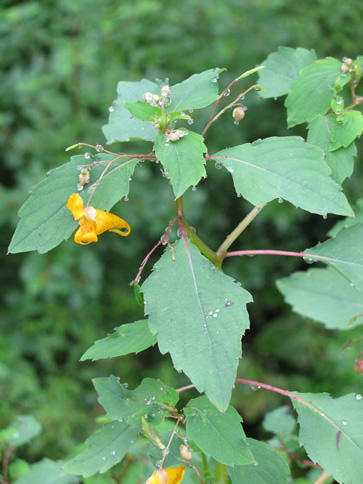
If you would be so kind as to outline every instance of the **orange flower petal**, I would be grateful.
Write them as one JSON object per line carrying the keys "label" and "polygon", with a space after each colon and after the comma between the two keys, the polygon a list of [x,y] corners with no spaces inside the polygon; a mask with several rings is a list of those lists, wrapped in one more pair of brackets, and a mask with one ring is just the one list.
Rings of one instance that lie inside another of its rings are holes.
{"label": "orange flower petal", "polygon": [[79,219],[84,216],[83,201],[79,194],[77,193],[73,193],[69,198],[66,205],[67,207],[71,212],[74,218]]}
{"label": "orange flower petal", "polygon": [[103,211],[96,209],[97,214],[96,217],[96,233],[97,235],[101,234],[106,231],[116,232],[120,235],[125,236],[129,235],[131,229],[128,223],[121,218],[113,214]]}
{"label": "orange flower petal", "polygon": [[75,234],[74,239],[75,242],[82,245],[86,245],[92,242],[97,242],[98,238],[96,232],[96,223],[87,219],[85,216],[80,219],[80,226]]}
{"label": "orange flower petal", "polygon": [[[181,466],[173,468],[165,469],[164,469],[166,472],[168,477],[167,484],[180,484],[182,481],[184,477],[185,471],[185,466]],[[151,476],[146,482],[145,484],[163,484],[159,478],[160,472],[161,471],[155,471]]]}

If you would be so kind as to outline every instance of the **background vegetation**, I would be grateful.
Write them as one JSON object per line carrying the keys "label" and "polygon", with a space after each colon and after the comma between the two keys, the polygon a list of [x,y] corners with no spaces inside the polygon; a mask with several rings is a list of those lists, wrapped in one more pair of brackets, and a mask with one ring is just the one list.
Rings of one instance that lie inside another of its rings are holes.
{"label": "background vegetation", "polygon": [[[218,66],[229,69],[221,78],[221,85],[225,85],[236,76],[260,63],[278,46],[315,48],[318,58],[327,56],[356,58],[363,43],[361,24],[362,5],[360,0],[306,0],[302,3],[283,0],[185,0],[173,4],[164,0],[103,1],[79,0],[2,1],[0,16],[0,142],[2,181],[0,189],[1,297],[0,322],[0,429],[9,424],[16,414],[32,414],[42,423],[44,431],[22,455],[31,461],[46,456],[54,459],[63,458],[94,430],[94,419],[101,413],[90,378],[117,374],[133,388],[144,376],[159,377],[167,384],[186,384],[185,377],[174,372],[169,357],[161,358],[156,350],[148,350],[137,357],[79,364],[79,358],[92,343],[120,324],[138,319],[141,312],[128,285],[137,272],[140,262],[163,232],[174,212],[172,191],[166,180],[161,189],[155,180],[157,166],[137,168],[129,202],[120,202],[118,211],[132,226],[131,239],[104,236],[99,244],[86,248],[77,246],[71,240],[45,255],[31,253],[5,256],[10,239],[17,222],[17,212],[32,186],[42,180],[48,170],[69,160],[65,147],[78,142],[105,143],[100,127],[107,122],[109,106],[115,97],[116,84],[120,80],[167,78],[174,84],[194,73]],[[272,383],[291,390],[329,392],[336,396],[352,391],[362,392],[362,377],[353,372],[354,362],[361,349],[356,346],[340,358],[339,349],[359,334],[359,329],[339,334],[312,322],[302,324],[301,318],[290,311],[275,288],[274,281],[300,267],[302,261],[262,256],[258,258],[234,260],[225,264],[225,270],[254,295],[255,304],[250,305],[251,329],[244,340],[244,356],[239,369],[240,376]],[[326,221],[286,204],[270,203],[237,244],[236,248],[300,250],[316,244],[336,221],[331,215]],[[211,167],[208,172],[209,183],[186,195],[186,212],[189,220],[214,248],[247,211],[249,204],[233,196],[231,181],[226,172]],[[283,101],[265,101],[250,93],[245,102],[248,108],[245,120],[237,127],[229,115],[210,130],[208,144],[215,151],[228,144],[239,144],[266,136],[304,134],[300,127],[287,131]],[[280,403],[277,396],[240,387],[235,390],[233,403],[244,416],[246,434],[261,436],[259,423],[263,413]],[[357,157],[354,184],[347,180],[344,187],[350,201],[361,195],[362,166]],[[196,114],[195,127],[203,126],[207,120]],[[193,212],[188,211],[188,200],[193,202]],[[133,148],[119,145],[118,149],[125,151]]]}

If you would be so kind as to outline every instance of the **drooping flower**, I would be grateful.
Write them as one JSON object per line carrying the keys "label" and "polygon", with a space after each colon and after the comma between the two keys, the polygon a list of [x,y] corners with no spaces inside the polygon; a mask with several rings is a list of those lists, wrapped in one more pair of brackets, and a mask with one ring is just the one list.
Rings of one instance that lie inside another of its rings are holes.
{"label": "drooping flower", "polygon": [[130,232],[130,225],[121,218],[113,214],[96,209],[91,206],[84,207],[83,200],[78,193],[73,193],[69,198],[66,205],[75,219],[79,220],[80,227],[75,234],[74,239],[75,242],[82,245],[86,245],[92,242],[97,242],[99,237],[96,237],[106,231],[114,232],[126,237]]}
{"label": "drooping flower", "polygon": [[185,466],[180,466],[173,468],[165,469],[161,469],[154,471],[152,475],[148,478],[145,484],[180,484],[184,478],[185,470]]}

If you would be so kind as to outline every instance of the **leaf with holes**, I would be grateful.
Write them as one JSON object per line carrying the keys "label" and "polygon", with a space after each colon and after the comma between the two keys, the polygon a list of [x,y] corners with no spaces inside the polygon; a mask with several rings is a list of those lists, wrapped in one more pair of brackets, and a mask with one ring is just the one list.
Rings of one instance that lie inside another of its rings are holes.
{"label": "leaf with holes", "polygon": [[258,72],[259,80],[259,84],[266,90],[258,92],[261,98],[273,98],[284,95],[288,93],[290,84],[296,79],[301,69],[309,65],[316,60],[315,51],[302,48],[293,49],[288,47],[278,47],[277,51],[270,54],[265,61],[261,63],[265,68]]}
{"label": "leaf with holes", "polygon": [[65,464],[63,468],[67,473],[88,477],[93,475],[98,472],[103,473],[121,461],[134,441],[139,430],[132,427],[125,422],[113,422],[107,424],[100,430],[91,435],[87,440],[88,447]]}
{"label": "leaf with holes", "polygon": [[363,292],[363,246],[362,242],[363,238],[363,223],[359,223],[348,228],[343,228],[335,237],[305,251],[305,253],[320,256],[320,258],[308,257],[309,260],[318,260],[332,266],[347,278],[354,287]]}
{"label": "leaf with holes", "polygon": [[246,436],[241,425],[242,419],[235,409],[229,405],[225,413],[220,412],[204,395],[203,396],[190,400],[184,411],[186,418],[186,437],[191,440],[208,456],[212,457],[217,461],[230,466],[239,465],[244,465],[252,463],[255,459],[248,447],[246,440]]}
{"label": "leaf with holes", "polygon": [[327,328],[345,330],[350,329],[350,323],[354,321],[357,324],[363,324],[363,317],[355,319],[358,314],[363,315],[363,300],[362,293],[352,286],[349,281],[332,267],[324,269],[311,269],[305,272],[297,272],[288,277],[281,279],[277,281],[277,287],[284,297],[286,302],[292,306],[294,311],[302,315],[324,324]]}
{"label": "leaf with holes", "polygon": [[156,140],[155,147],[155,156],[159,159],[172,183],[174,193],[176,198],[180,197],[189,187],[197,184],[206,173],[205,168],[205,160],[203,154],[207,152],[207,148],[203,142],[203,138],[199,134],[189,131],[187,135],[174,142],[170,141],[166,141],[163,133],[159,134]]}
{"label": "leaf with holes", "polygon": [[126,355],[132,353],[137,353],[148,348],[156,343],[156,337],[150,333],[147,320],[143,320],[132,323],[123,325],[115,328],[115,332],[102,339],[95,342],[84,354],[81,358],[81,361],[92,359],[93,361],[106,358],[111,358]]}
{"label": "leaf with holes", "polygon": [[328,394],[293,393],[309,404],[307,405],[291,397],[294,408],[298,414],[298,421],[300,426],[299,437],[300,445],[303,445],[309,457],[313,462],[317,463],[340,483],[360,483],[363,473],[363,400],[361,396],[351,394],[335,399],[331,398]]}
{"label": "leaf with holes", "polygon": [[228,406],[239,360],[241,356],[241,338],[250,324],[245,304],[252,301],[252,297],[229,277],[219,271],[203,256],[193,244],[180,240],[174,244],[175,260],[173,260],[173,254],[169,248],[154,266],[153,272],[140,288],[144,291],[145,311],[149,316],[150,330],[157,336],[159,348],[162,354],[170,352],[175,368],[179,371],[184,371],[200,392],[205,392],[211,402],[221,410],[225,410]]}
{"label": "leaf with holes", "polygon": [[[45,179],[33,188],[31,195],[19,211],[20,220],[9,246],[9,253],[15,253],[36,250],[40,253],[47,252],[69,238],[74,230],[78,227],[78,222],[74,221],[71,213],[66,206],[69,196],[76,191],[80,173],[77,167],[96,162],[102,162],[92,168],[90,182],[80,194],[85,203],[90,196],[93,184],[98,180],[108,161],[114,159],[111,155],[99,154],[90,158],[80,155],[72,157],[70,162],[50,171]],[[137,164],[137,160],[130,162],[126,158],[114,162],[97,187],[92,198],[92,205],[101,210],[109,210],[118,201],[129,193],[129,180]]]}
{"label": "leaf with holes", "polygon": [[217,161],[222,163],[231,174],[235,186],[236,192],[255,205],[277,199],[286,200],[310,212],[325,215],[329,212],[344,215],[353,215],[352,211],[340,187],[329,176],[331,171],[322,158],[324,154],[320,149],[305,142],[299,137],[272,137],[249,144],[244,144],[220,151],[211,157]]}

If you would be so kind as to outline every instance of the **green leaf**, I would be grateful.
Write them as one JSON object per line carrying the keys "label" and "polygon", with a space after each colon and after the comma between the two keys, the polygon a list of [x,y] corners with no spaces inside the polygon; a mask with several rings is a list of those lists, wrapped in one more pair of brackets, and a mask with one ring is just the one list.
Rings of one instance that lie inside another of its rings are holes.
{"label": "green leaf", "polygon": [[348,217],[343,219],[338,222],[332,227],[328,233],[329,237],[334,237],[344,228],[348,228],[359,223],[363,223],[363,198],[357,201],[353,208],[354,208],[355,217]]}
{"label": "green leaf", "polygon": [[341,62],[332,58],[319,60],[301,70],[296,80],[291,83],[289,93],[285,103],[288,113],[288,126],[291,127],[306,122],[312,121],[317,115],[326,113],[330,107],[331,101],[335,96],[335,92],[334,88],[338,79],[341,86],[350,81],[350,75],[344,75],[341,70]]}
{"label": "green leaf", "polygon": [[102,339],[95,342],[84,354],[81,358],[81,361],[92,359],[93,361],[105,358],[110,358],[117,357],[133,353],[137,353],[148,348],[156,343],[156,337],[151,334],[146,319],[132,323],[123,325],[115,328],[115,332]]}
{"label": "green leaf", "polygon": [[259,72],[259,83],[267,92],[260,91],[259,94],[262,98],[273,98],[284,95],[288,93],[290,84],[296,79],[301,69],[309,65],[316,60],[316,55],[314,50],[307,50],[303,48],[294,49],[287,47],[278,47],[277,51],[270,54],[265,61],[261,63],[265,68]]}
{"label": "green leaf", "polygon": [[166,407],[171,409],[175,407],[179,397],[178,393],[173,388],[165,386],[160,380],[156,380],[149,378],[145,378],[139,386],[134,390],[128,390],[127,384],[120,384],[116,377],[112,376],[107,378],[97,378],[93,380],[96,391],[99,396],[99,403],[105,408],[107,417],[114,420],[123,420],[135,427],[141,427],[141,417],[147,418],[151,424],[156,425],[162,421],[164,417],[169,415]]}
{"label": "green leaf", "polygon": [[131,102],[125,100],[123,104],[133,117],[145,121],[152,121],[157,118],[161,116],[162,112],[160,108],[152,105],[144,101]]}
{"label": "green leaf", "polygon": [[343,182],[346,178],[351,176],[354,166],[354,156],[356,156],[357,151],[354,143],[352,143],[346,148],[341,148],[333,152],[329,151],[333,127],[336,125],[336,116],[332,115],[320,115],[309,124],[309,130],[307,140],[308,143],[318,147],[323,150],[326,156],[325,160],[332,171],[331,177],[339,184]]}
{"label": "green leaf", "polygon": [[158,133],[151,123],[135,118],[130,118],[130,113],[124,105],[124,101],[130,101],[134,102],[141,101],[144,93],[147,92],[156,93],[160,89],[158,85],[145,79],[139,82],[119,82],[117,86],[117,99],[110,108],[109,123],[102,128],[108,144],[118,141],[131,141],[141,139],[147,141],[154,141]]}
{"label": "green leaf", "polygon": [[29,415],[25,415],[21,416],[17,416],[16,420],[8,427],[13,430],[12,434],[8,435],[4,439],[9,446],[13,447],[17,447],[24,444],[28,442],[35,437],[41,432],[41,425],[33,416]]}
{"label": "green leaf", "polygon": [[344,215],[352,215],[352,211],[340,187],[329,177],[330,169],[322,158],[323,153],[320,149],[305,142],[300,137],[273,137],[223,150],[211,157],[222,163],[232,175],[236,191],[251,203],[255,205],[277,199],[281,201],[286,200],[310,212],[325,215],[329,212]]}
{"label": "green leaf", "polygon": [[199,134],[189,131],[188,135],[174,142],[170,141],[166,142],[163,133],[159,134],[156,140],[155,149],[155,156],[159,159],[172,182],[173,190],[176,198],[178,198],[191,186],[198,184],[202,176],[206,175],[205,166],[205,160],[203,154],[207,152],[207,148],[203,142],[203,138]]}
{"label": "green leaf", "polygon": [[[277,281],[277,287],[283,295],[286,302],[292,306],[294,311],[302,315],[324,324],[327,328],[345,330],[350,329],[349,323],[351,323],[358,314],[363,314],[363,300],[362,293],[355,288],[351,286],[350,282],[332,267],[325,269],[312,269],[306,272],[297,272],[286,278],[281,279]],[[358,323],[363,324],[363,318],[359,318]]]}
{"label": "green leaf", "polygon": [[91,435],[87,440],[88,447],[83,451],[67,462],[63,467],[64,471],[72,474],[81,475],[84,477],[88,477],[98,472],[103,473],[121,461],[132,444],[138,432],[138,430],[130,426],[125,422],[112,422],[107,424],[100,430]]}
{"label": "green leaf", "polygon": [[171,104],[166,110],[167,112],[174,111],[182,111],[192,109],[199,109],[205,107],[214,102],[218,99],[218,84],[217,80],[220,73],[226,69],[214,68],[198,74],[195,74],[182,82],[171,86],[171,92],[170,96]]}
{"label": "green leaf", "polygon": [[63,461],[53,461],[46,458],[41,461],[37,463],[32,465],[30,471],[14,482],[13,484],[38,484],[42,483],[47,484],[70,484],[77,483],[80,481],[76,476],[68,475],[63,471],[62,467],[64,463]]}
{"label": "green leaf", "polygon": [[262,425],[265,430],[273,433],[283,440],[291,436],[295,429],[296,425],[296,420],[291,414],[290,409],[286,406],[282,406],[278,408],[271,411],[266,414],[263,420]]}
{"label": "green leaf", "polygon": [[291,400],[298,414],[298,421],[300,425],[299,439],[300,445],[304,446],[310,459],[317,463],[340,483],[360,483],[363,473],[363,421],[362,417],[363,407],[363,400],[361,396],[351,394],[335,399],[331,398],[328,394],[294,393],[294,394],[308,403],[307,405],[293,398]]}
{"label": "green leaf", "polygon": [[228,406],[238,364],[238,360],[241,356],[241,337],[249,326],[249,322],[246,304],[252,300],[251,295],[239,286],[229,277],[219,271],[203,256],[193,244],[186,246],[183,239],[174,244],[175,261],[173,261],[171,249],[167,250],[154,267],[153,272],[142,286],[145,303],[145,311],[149,316],[150,330],[157,335],[159,347],[162,354],[169,352],[178,371],[183,370],[200,392],[205,392],[211,402],[221,410],[225,410]]}
{"label": "green leaf", "polygon": [[[321,261],[334,267],[347,278],[354,287],[363,292],[363,246],[362,242],[363,238],[363,224],[359,223],[351,227],[342,229],[335,237],[305,251],[305,253],[312,254],[322,257]],[[314,260],[314,258],[310,257],[308,258]]]}
{"label": "green leaf", "polygon": [[239,484],[243,483],[254,484],[286,484],[289,482],[290,472],[288,464],[275,452],[271,446],[263,442],[262,442],[249,438],[247,440],[249,447],[255,458],[255,462],[249,465],[242,466],[228,467],[228,472],[232,482],[232,484]]}
{"label": "green leaf", "polygon": [[169,123],[179,119],[186,120],[191,119],[190,115],[187,114],[183,112],[170,112],[169,114],[168,112],[167,119]]}
{"label": "green leaf", "polygon": [[334,151],[342,147],[345,148],[349,146],[356,138],[362,134],[363,130],[363,116],[361,112],[353,110],[343,113],[341,122],[336,122],[333,128],[332,132],[330,148],[331,151]]}
{"label": "green leaf", "polygon": [[[88,159],[83,155],[73,156],[70,162],[50,171],[45,179],[33,188],[31,196],[20,209],[19,214],[20,220],[9,247],[9,253],[15,253],[36,250],[41,254],[49,251],[71,236],[72,232],[78,228],[78,222],[73,221],[73,216],[66,206],[67,201],[70,195],[76,192],[80,173],[77,167],[94,162],[100,162],[114,159],[111,155],[99,154]],[[92,205],[101,210],[108,210],[118,201],[129,193],[129,179],[135,168],[137,161],[133,161],[117,169],[111,173],[114,169],[127,161],[127,159],[114,161],[109,172],[103,177],[92,198]],[[91,194],[90,188],[99,178],[105,167],[104,162],[93,167],[91,171],[91,181],[80,194],[86,202]]]}
{"label": "green leaf", "polygon": [[187,438],[192,440],[205,454],[226,465],[243,465],[251,463],[255,460],[248,447],[245,434],[241,425],[242,419],[238,413],[233,407],[229,406],[225,413],[220,412],[204,395],[203,396],[190,400],[184,411],[186,418],[186,432]]}

